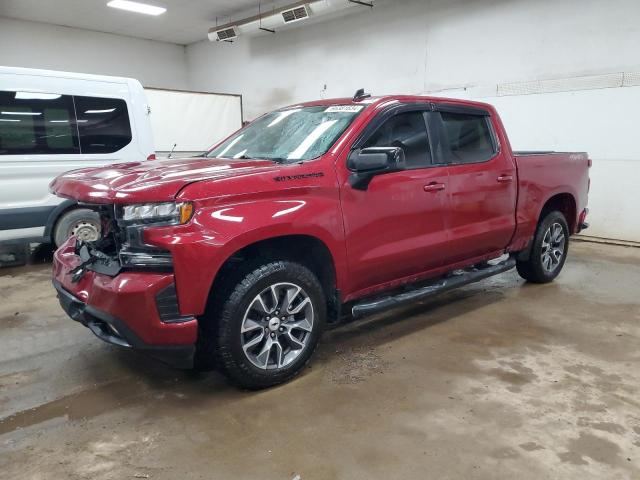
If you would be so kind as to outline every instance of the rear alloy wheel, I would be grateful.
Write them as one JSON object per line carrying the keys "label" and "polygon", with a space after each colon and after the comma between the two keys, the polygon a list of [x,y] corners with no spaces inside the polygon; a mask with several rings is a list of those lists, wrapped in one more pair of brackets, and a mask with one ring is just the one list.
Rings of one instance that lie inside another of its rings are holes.
{"label": "rear alloy wheel", "polygon": [[557,269],[564,258],[565,242],[565,236],[563,228],[561,224],[556,222],[551,225],[545,232],[542,239],[541,260],[543,267],[548,273],[552,273]]}
{"label": "rear alloy wheel", "polygon": [[217,289],[217,300],[213,301],[201,322],[196,355],[196,369],[216,365],[237,385],[250,389],[266,388],[288,381],[299,373],[311,358],[324,328],[326,315],[326,296],[316,275],[304,265],[286,260],[261,263],[258,261],[232,273]]}
{"label": "rear alloy wheel", "polygon": [[518,260],[516,266],[521,277],[533,283],[547,283],[552,281],[561,271],[566,260],[568,250],[569,230],[567,222],[563,214],[558,211],[550,211],[537,226],[528,260]]}

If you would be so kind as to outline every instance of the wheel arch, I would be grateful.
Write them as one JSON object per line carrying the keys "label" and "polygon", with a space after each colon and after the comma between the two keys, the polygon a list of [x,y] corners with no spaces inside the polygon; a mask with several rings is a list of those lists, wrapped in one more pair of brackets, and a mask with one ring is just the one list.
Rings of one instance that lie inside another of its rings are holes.
{"label": "wheel arch", "polygon": [[558,193],[550,197],[544,204],[541,210],[538,220],[538,225],[547,214],[548,213],[555,210],[559,211],[564,215],[568,225],[570,233],[572,234],[576,232],[577,222],[577,207],[576,200],[573,194],[566,192]]}
{"label": "wheel arch", "polygon": [[525,248],[518,252],[518,260],[525,261],[530,258],[531,251],[533,244],[533,239],[538,227],[547,214],[552,211],[557,210],[564,215],[569,227],[570,234],[575,233],[577,225],[577,209],[575,197],[572,193],[564,191],[551,195],[543,204],[538,215],[532,235]]}
{"label": "wheel arch", "polygon": [[340,294],[337,288],[337,278],[336,263],[331,251],[325,242],[316,236],[305,234],[295,234],[277,236],[256,241],[244,246],[228,256],[216,273],[209,292],[210,301],[215,299],[216,292],[225,291],[221,284],[231,279],[238,270],[238,266],[248,261],[252,262],[258,259],[266,263],[277,260],[289,260],[302,264],[316,274],[326,294],[327,302],[327,309],[330,321],[339,317],[341,301]]}

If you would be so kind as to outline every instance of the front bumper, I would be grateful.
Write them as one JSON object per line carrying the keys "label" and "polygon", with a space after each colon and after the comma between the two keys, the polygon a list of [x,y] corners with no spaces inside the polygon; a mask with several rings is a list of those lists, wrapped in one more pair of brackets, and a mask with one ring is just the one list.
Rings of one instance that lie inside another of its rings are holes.
{"label": "front bumper", "polygon": [[122,272],[113,277],[92,271],[87,271],[79,281],[73,282],[71,271],[81,262],[78,256],[74,254],[72,244],[68,242],[54,254],[53,271],[53,284],[57,291],[61,306],[70,317],[89,328],[97,337],[109,343],[123,347],[138,350],[152,357],[179,368],[192,368],[197,336],[197,319],[188,316],[177,317],[172,321],[166,319],[166,307],[157,301],[167,289],[173,286],[174,278],[171,273],[137,272]]}

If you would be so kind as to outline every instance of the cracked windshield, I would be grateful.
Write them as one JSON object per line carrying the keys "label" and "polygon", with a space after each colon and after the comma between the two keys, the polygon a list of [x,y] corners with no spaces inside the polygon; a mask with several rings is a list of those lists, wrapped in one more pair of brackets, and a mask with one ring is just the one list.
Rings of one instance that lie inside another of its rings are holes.
{"label": "cracked windshield", "polygon": [[333,144],[351,123],[365,106],[359,105],[344,105],[328,106],[319,106],[294,108],[272,112],[261,117],[206,155],[211,158],[244,159],[266,159],[281,162],[310,160],[323,155]]}

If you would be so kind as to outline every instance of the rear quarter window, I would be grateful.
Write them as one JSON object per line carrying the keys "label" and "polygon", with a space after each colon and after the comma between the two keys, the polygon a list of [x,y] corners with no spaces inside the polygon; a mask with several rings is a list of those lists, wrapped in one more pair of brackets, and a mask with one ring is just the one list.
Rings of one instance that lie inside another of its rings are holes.
{"label": "rear quarter window", "polygon": [[127,105],[124,100],[92,97],[74,96],[81,151],[85,154],[101,154],[112,153],[122,149],[132,141],[132,134]]}

